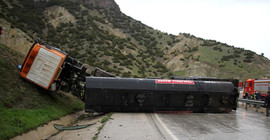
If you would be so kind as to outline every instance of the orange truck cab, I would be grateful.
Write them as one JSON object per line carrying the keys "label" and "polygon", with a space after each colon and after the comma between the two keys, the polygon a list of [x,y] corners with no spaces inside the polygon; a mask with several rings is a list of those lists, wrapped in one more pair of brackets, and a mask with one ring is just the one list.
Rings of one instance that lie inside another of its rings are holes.
{"label": "orange truck cab", "polygon": [[48,45],[42,45],[38,43],[34,43],[32,47],[30,49],[22,65],[21,66],[20,73],[22,77],[46,89],[48,89],[54,81],[55,79],[56,81],[58,77],[61,72],[61,67],[67,55],[56,48],[53,47]]}

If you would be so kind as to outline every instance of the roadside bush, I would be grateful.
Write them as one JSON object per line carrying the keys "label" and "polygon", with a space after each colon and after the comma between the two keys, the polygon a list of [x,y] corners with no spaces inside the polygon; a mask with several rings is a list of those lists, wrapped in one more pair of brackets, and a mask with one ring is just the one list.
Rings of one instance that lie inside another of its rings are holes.
{"label": "roadside bush", "polygon": [[221,47],[217,46],[215,46],[214,45],[213,50],[217,50],[221,52],[222,52],[222,51]]}

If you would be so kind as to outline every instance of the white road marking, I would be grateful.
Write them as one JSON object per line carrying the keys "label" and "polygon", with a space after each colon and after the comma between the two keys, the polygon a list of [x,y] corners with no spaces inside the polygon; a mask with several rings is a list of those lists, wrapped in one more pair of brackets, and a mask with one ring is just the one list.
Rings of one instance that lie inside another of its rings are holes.
{"label": "white road marking", "polygon": [[178,138],[172,133],[170,129],[168,129],[168,127],[164,124],[156,113],[154,113],[154,115],[158,121],[168,134],[170,137],[171,135],[172,140],[178,140]]}

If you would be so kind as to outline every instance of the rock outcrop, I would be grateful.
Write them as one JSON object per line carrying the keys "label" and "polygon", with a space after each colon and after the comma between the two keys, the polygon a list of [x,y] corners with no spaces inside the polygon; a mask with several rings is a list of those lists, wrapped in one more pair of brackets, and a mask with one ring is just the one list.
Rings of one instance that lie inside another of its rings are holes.
{"label": "rock outcrop", "polygon": [[26,55],[29,49],[32,45],[34,41],[33,40],[31,37],[21,30],[17,28],[14,28],[9,22],[4,19],[0,18],[0,25],[2,26],[3,30],[2,29],[2,34],[0,37],[0,43],[1,43],[9,47],[14,50],[23,54]]}

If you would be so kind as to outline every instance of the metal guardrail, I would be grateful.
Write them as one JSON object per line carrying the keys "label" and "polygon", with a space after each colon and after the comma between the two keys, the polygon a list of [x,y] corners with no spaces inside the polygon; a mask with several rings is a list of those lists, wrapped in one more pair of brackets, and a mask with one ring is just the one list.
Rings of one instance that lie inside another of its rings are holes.
{"label": "metal guardrail", "polygon": [[247,99],[238,99],[238,102],[241,102],[246,104],[246,108],[245,106],[246,110],[248,105],[250,106],[252,104],[256,106],[256,112],[258,112],[258,110],[260,107],[265,105],[264,101],[249,100]]}

